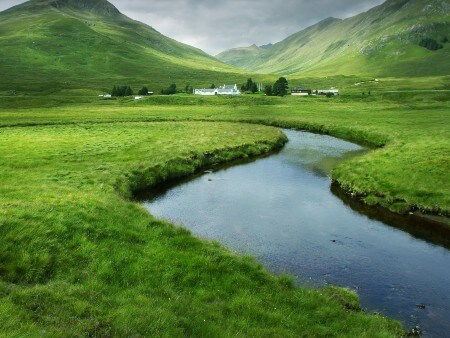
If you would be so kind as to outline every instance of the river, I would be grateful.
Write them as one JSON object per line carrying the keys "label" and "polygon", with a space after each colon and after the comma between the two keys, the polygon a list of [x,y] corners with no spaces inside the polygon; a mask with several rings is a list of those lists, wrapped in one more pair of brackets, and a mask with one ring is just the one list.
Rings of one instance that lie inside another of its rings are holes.
{"label": "river", "polygon": [[293,275],[299,285],[316,287],[330,284],[351,288],[359,294],[361,306],[370,312],[377,312],[402,321],[408,329],[418,325],[426,337],[447,337],[450,331],[450,251],[445,247],[414,236],[398,228],[369,217],[351,207],[330,190],[330,169],[343,158],[360,155],[367,150],[358,145],[328,136],[298,131],[283,130],[290,140],[279,153],[252,162],[214,171],[209,171],[200,176],[159,192],[144,204],[152,215],[184,226],[200,237],[220,242],[235,252],[252,255],[274,273],[285,273]]}

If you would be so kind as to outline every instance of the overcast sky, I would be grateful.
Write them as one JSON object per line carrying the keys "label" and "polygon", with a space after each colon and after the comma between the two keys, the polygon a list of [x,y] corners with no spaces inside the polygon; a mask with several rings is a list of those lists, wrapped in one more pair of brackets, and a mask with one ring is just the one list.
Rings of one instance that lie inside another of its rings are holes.
{"label": "overcast sky", "polygon": [[[258,45],[277,42],[296,32],[330,16],[343,19],[358,14],[384,2],[384,0],[110,0],[121,12],[132,18],[146,23],[165,35],[182,42],[199,48],[213,55],[230,48],[241,46],[248,46],[254,43]],[[26,1],[20,0],[0,0],[0,11]]]}

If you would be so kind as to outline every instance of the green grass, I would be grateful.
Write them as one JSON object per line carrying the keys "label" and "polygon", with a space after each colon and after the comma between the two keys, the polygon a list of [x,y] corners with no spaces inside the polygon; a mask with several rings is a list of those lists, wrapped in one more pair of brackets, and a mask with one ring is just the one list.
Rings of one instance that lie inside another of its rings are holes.
{"label": "green grass", "polygon": [[[139,203],[133,202],[134,194],[168,180],[176,179],[220,163],[266,154],[282,146],[286,139],[279,130],[270,126],[295,128],[330,134],[379,148],[363,156],[342,163],[333,170],[333,177],[346,189],[364,197],[367,203],[380,205],[402,212],[419,209],[428,213],[449,215],[449,93],[386,93],[394,89],[450,89],[449,77],[384,78],[374,81],[375,68],[361,75],[324,77],[298,75],[288,78],[292,86],[339,87],[344,94],[337,98],[311,97],[306,98],[250,96],[234,97],[155,96],[136,101],[129,99],[101,100],[95,94],[107,91],[115,84],[129,84],[138,90],[143,84],[156,91],[170,84],[204,86],[214,83],[243,83],[248,75],[215,60],[200,51],[168,39],[149,27],[120,16],[104,17],[100,11],[83,11],[66,8],[56,11],[43,0],[30,2],[0,15],[1,76],[0,95],[0,294],[1,337],[71,336],[305,336],[392,337],[403,333],[400,323],[359,310],[357,295],[350,291],[333,287],[314,290],[293,286],[290,278],[273,276],[251,258],[235,255],[217,243],[194,238],[187,230],[153,218]],[[425,58],[424,51],[415,50],[410,64],[402,64],[401,74],[418,74],[414,57]],[[329,67],[344,69],[348,75],[359,64],[345,61],[340,65],[323,62],[324,68],[314,70],[317,74]],[[276,77],[272,75],[252,76],[258,82],[272,83]],[[432,62],[444,70],[439,56],[448,52],[447,45]]]}
{"label": "green grass", "polygon": [[[277,98],[254,96],[210,98],[191,96],[179,96],[171,97],[157,96],[138,101],[125,99],[108,101],[87,99],[84,105],[73,105],[70,101],[63,105],[58,99],[44,103],[47,108],[4,110],[0,125],[7,126],[39,124],[59,124],[87,122],[144,121],[177,121],[182,120],[231,121],[255,123],[312,130],[383,148],[337,167],[333,173],[333,178],[339,181],[345,188],[365,197],[369,204],[377,203],[396,211],[406,212],[419,209],[428,213],[448,215],[450,208],[448,188],[445,183],[448,179],[448,159],[445,154],[448,149],[447,133],[448,129],[449,92],[425,93],[387,93],[383,91],[373,91],[371,95],[352,94],[330,99],[320,97],[298,98],[293,97]],[[20,104],[25,106],[29,97],[23,100],[15,98],[4,104],[8,106]],[[54,110],[51,105],[60,105]]]}
{"label": "green grass", "polygon": [[[404,79],[381,79],[377,85],[369,78],[354,90],[335,98],[315,97],[270,97],[251,95],[238,97],[156,96],[137,101],[130,99],[102,100],[83,90],[72,96],[2,96],[0,102],[0,291],[1,336],[64,336],[87,335],[101,336],[162,335],[217,336],[393,336],[402,334],[398,323],[359,311],[357,296],[348,290],[332,288],[313,290],[293,286],[289,278],[272,276],[250,258],[235,255],[218,244],[196,239],[186,230],[153,218],[137,203],[130,199],[135,193],[165,181],[188,175],[216,164],[267,153],[281,146],[285,140],[279,130],[270,126],[295,128],[330,134],[374,147],[375,151],[339,164],[331,174],[343,187],[364,197],[367,203],[380,205],[401,212],[419,209],[430,213],[448,215],[450,210],[448,140],[450,94],[446,92],[408,93],[388,93],[392,88],[416,89]],[[425,88],[443,89],[448,78],[419,79]],[[353,88],[355,77],[336,77],[336,81]],[[371,95],[362,96],[359,90],[376,86]],[[330,80],[312,78],[316,83]]]}
{"label": "green grass", "polygon": [[[114,112],[114,107],[95,107],[97,116],[104,114],[117,121],[88,121],[85,116],[88,107],[70,107],[73,115],[66,117],[64,109],[53,111],[66,124],[6,127],[0,128],[0,225],[2,232],[0,240],[0,284],[2,325],[0,331],[2,336],[246,336],[371,336],[386,337],[401,333],[399,324],[378,316],[365,314],[358,309],[356,295],[349,291],[333,288],[310,290],[293,287],[290,278],[272,276],[250,258],[235,255],[217,244],[196,239],[186,230],[152,218],[140,205],[125,199],[132,191],[183,175],[188,175],[201,167],[267,152],[283,143],[285,138],[277,129],[247,124],[199,122],[130,122],[116,117],[136,110],[131,105]],[[173,107],[147,106],[146,110],[165,115],[173,113]],[[14,120],[14,112],[1,112],[2,122]],[[206,112],[213,106],[195,110]],[[36,117],[45,112],[32,111]],[[145,113],[134,111],[145,119]]]}

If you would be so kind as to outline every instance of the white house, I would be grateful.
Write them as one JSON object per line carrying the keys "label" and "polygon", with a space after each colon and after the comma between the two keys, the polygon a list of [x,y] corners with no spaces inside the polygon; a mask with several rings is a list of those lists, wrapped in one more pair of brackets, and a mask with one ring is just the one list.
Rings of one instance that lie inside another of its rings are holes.
{"label": "white house", "polygon": [[195,95],[216,95],[218,94],[217,89],[195,89],[194,92]]}
{"label": "white house", "polygon": [[237,85],[235,83],[234,87],[233,85],[230,86],[224,85],[218,88],[214,89],[195,89],[194,92],[195,95],[240,95],[241,93],[238,89]]}

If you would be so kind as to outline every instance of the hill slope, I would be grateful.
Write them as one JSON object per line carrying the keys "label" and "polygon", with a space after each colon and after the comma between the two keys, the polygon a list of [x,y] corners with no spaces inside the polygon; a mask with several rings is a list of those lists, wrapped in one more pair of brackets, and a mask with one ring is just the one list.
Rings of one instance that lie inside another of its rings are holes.
{"label": "hill slope", "polygon": [[81,88],[95,89],[110,88],[115,84],[151,85],[153,90],[174,82],[181,86],[188,84],[219,82],[235,80],[236,69],[217,60],[198,49],[183,44],[164,36],[149,26],[133,20],[120,13],[112,4],[105,0],[32,0],[0,13],[0,73],[1,77],[0,90],[31,91],[52,91],[64,89]]}
{"label": "hill slope", "polygon": [[[267,50],[248,48],[241,48],[229,50],[217,55],[219,59],[232,65],[252,71],[268,73],[295,74],[304,73],[315,75],[350,74],[368,74],[382,76],[450,75],[450,44],[445,42],[446,38],[450,39],[450,0],[389,0],[384,3],[366,12],[345,20],[330,18],[324,20],[283,40]],[[444,47],[438,50],[430,50],[419,45],[422,40],[431,37]]]}

